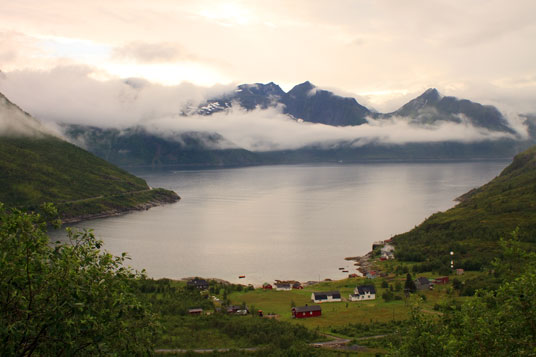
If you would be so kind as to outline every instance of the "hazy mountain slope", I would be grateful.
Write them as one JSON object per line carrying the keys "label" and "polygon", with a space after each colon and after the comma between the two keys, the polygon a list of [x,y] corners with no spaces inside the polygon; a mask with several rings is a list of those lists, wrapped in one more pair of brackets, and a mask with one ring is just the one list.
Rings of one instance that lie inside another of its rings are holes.
{"label": "hazy mountain slope", "polygon": [[65,134],[96,155],[112,163],[125,167],[133,166],[144,167],[180,166],[199,165],[219,166],[228,165],[248,165],[259,163],[259,158],[255,153],[242,149],[217,149],[219,144],[228,145],[220,135],[205,133],[183,133],[172,138],[167,139],[148,132],[142,128],[131,128],[120,131],[116,129],[105,129],[81,126],[65,126]]}
{"label": "hazy mountain slope", "polygon": [[384,115],[384,117],[390,117],[394,116],[407,117],[412,123],[420,125],[433,124],[440,121],[460,122],[466,120],[475,127],[485,128],[492,131],[498,131],[514,133],[507,121],[497,108],[490,106],[486,106],[464,99],[460,99],[450,96],[443,96],[434,88],[430,88],[421,95],[407,103],[395,112]]}
{"label": "hazy mountain slope", "polygon": [[460,203],[448,211],[434,214],[413,230],[395,237],[398,252],[397,257],[402,260],[435,261],[441,260],[445,263],[450,260],[449,252],[454,250],[456,265],[468,268],[477,268],[490,262],[491,257],[497,252],[499,238],[508,237],[513,230],[519,227],[519,237],[527,248],[536,247],[536,147],[532,147],[514,158],[513,162],[497,177],[485,185],[460,197]]}
{"label": "hazy mountain slope", "polygon": [[70,218],[119,212],[154,205],[159,203],[176,201],[178,197],[174,192],[163,190],[150,190],[145,181],[130,174],[74,145],[66,142],[44,131],[34,119],[4,98],[4,102],[0,103],[0,111],[2,118],[2,124],[10,123],[10,127],[18,127],[17,132],[4,131],[0,136],[0,201],[9,207],[34,208],[44,202],[52,202],[58,205],[63,217]]}

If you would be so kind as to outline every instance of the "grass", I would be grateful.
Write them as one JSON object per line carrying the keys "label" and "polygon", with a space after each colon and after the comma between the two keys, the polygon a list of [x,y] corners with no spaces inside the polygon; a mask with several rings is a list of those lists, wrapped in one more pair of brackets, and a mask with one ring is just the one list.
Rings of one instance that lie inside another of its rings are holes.
{"label": "grass", "polygon": [[[366,279],[347,279],[331,282],[324,282],[306,288],[302,290],[280,291],[257,289],[253,291],[239,292],[234,292],[228,296],[232,303],[237,304],[244,302],[249,306],[253,306],[257,309],[261,309],[265,314],[270,313],[278,314],[281,321],[289,321],[293,323],[302,325],[310,329],[318,329],[323,332],[330,332],[330,328],[345,326],[351,323],[363,323],[372,324],[376,322],[387,322],[395,320],[404,320],[409,317],[410,307],[405,299],[386,302],[381,297],[383,293],[390,289],[380,287],[384,279],[388,284],[393,285],[398,281],[403,285],[406,276],[391,276],[384,278],[373,279],[377,290],[376,300],[355,302],[347,301],[320,304],[322,308],[322,316],[313,318],[301,319],[291,319],[291,305],[293,301],[298,306],[317,304],[311,302],[311,293],[315,291],[340,290],[343,299],[348,299],[348,295],[353,292],[356,285],[367,284],[371,283]],[[419,291],[418,294],[426,297],[422,304],[423,309],[433,311],[435,304],[443,303],[452,298],[461,299],[450,289],[451,283],[443,286],[439,285],[432,291]],[[429,273],[417,274],[417,276],[437,277],[437,274]],[[394,291],[395,295],[404,296],[402,292]],[[464,278],[473,277],[472,273]]]}

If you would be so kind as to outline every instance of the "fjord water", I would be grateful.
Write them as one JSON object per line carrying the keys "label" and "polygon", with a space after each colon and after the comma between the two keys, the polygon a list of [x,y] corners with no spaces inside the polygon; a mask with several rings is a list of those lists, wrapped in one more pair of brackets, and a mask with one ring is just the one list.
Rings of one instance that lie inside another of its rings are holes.
{"label": "fjord water", "polygon": [[[93,229],[108,251],[117,254],[128,252],[132,259],[128,264],[139,270],[145,268],[149,276],[175,278],[195,276],[222,278],[229,281],[256,284],[277,279],[293,279],[302,281],[347,277],[337,268],[346,266],[350,272],[356,272],[352,262],[345,261],[344,257],[362,255],[370,251],[372,242],[386,239],[395,234],[407,231],[435,212],[455,206],[454,199],[469,190],[485,183],[497,175],[507,165],[506,161],[482,162],[416,163],[378,163],[331,165],[266,166],[208,170],[158,171],[138,171],[133,173],[146,179],[150,186],[172,189],[182,197],[181,202],[127,215],[83,222],[74,226]],[[246,275],[245,279],[238,279],[238,275]]]}

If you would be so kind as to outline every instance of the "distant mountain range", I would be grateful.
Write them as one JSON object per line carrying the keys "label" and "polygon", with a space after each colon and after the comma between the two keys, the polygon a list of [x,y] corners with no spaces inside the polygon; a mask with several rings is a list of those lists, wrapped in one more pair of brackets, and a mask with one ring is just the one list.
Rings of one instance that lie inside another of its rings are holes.
{"label": "distant mountain range", "polygon": [[307,81],[293,87],[287,94],[277,85],[272,82],[265,84],[260,83],[239,85],[233,93],[217,98],[212,98],[193,111],[182,113],[186,115],[194,113],[205,115],[209,115],[231,108],[234,102],[249,111],[258,108],[264,109],[281,105],[284,113],[307,122],[338,126],[359,125],[367,123],[367,118],[384,119],[395,117],[405,117],[414,125],[429,125],[444,121],[460,123],[465,119],[473,126],[496,131],[515,133],[499,110],[493,106],[487,106],[464,99],[460,99],[450,96],[443,96],[434,88],[429,89],[394,112],[384,114],[375,112],[358,103],[355,98],[339,96],[329,91],[320,89]]}
{"label": "distant mountain range", "polygon": [[[497,108],[449,96],[443,96],[433,87],[392,113],[378,113],[363,106],[354,98],[339,96],[329,91],[320,89],[307,81],[285,92],[275,83],[240,84],[234,91],[221,96],[212,98],[199,105],[183,108],[176,120],[194,115],[209,116],[219,113],[231,112],[234,108],[239,107],[246,111],[260,109],[277,108],[294,120],[340,127],[359,126],[373,120],[378,122],[398,120],[407,122],[411,127],[431,129],[445,123],[461,124],[501,135],[501,139],[487,140],[471,143],[454,141],[396,144],[385,144],[375,141],[365,144],[350,140],[325,145],[321,143],[308,145],[297,149],[263,152],[249,151],[241,147],[235,147],[221,134],[214,132],[181,132],[163,137],[152,133],[140,126],[119,130],[76,125],[65,125],[65,134],[72,141],[101,157],[121,166],[163,166],[204,165],[213,166],[316,162],[348,162],[366,160],[426,160],[498,158],[509,158],[533,144],[534,138],[522,139]],[[528,128],[535,127],[533,118],[527,117]]]}

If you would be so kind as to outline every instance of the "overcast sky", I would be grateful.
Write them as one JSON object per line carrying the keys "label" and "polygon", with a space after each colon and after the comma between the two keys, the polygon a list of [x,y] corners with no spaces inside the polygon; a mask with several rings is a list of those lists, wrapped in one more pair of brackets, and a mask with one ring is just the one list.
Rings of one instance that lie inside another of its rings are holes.
{"label": "overcast sky", "polygon": [[125,0],[0,0],[0,68],[8,79],[13,71],[49,71],[58,66],[85,65],[91,70],[84,74],[96,79],[139,77],[166,85],[188,82],[201,86],[274,81],[287,90],[296,84],[308,80],[321,87],[351,94],[379,110],[392,110],[429,87],[436,87],[444,94],[458,96],[520,112],[536,111],[536,0],[444,0],[401,1],[339,0],[204,1],[160,0],[145,1]]}

